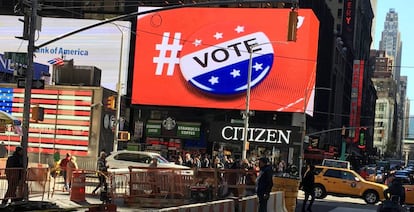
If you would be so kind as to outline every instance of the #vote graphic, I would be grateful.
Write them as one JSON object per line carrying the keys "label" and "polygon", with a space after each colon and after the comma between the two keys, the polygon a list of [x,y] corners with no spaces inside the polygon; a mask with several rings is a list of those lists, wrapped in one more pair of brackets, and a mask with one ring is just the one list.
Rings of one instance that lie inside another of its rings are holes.
{"label": "#vote graphic", "polygon": [[315,80],[319,23],[316,17],[310,9],[300,9],[297,33],[297,40],[293,42],[287,42],[287,28],[290,9],[230,8],[182,8],[149,13],[138,17],[131,99],[131,104],[148,105],[190,107],[229,109],[244,109],[247,91],[250,85],[251,93],[250,110],[298,112],[304,111],[304,95],[304,91],[314,88]]}
{"label": "#vote graphic", "polygon": [[181,53],[180,66],[181,72],[185,79],[193,86],[201,90],[212,94],[221,95],[230,95],[245,92],[248,88],[248,78],[249,72],[251,72],[250,83],[251,89],[263,81],[272,69],[274,54],[274,50],[270,40],[265,33],[255,30],[253,26],[234,23],[211,25],[201,29],[192,35],[184,44]]}

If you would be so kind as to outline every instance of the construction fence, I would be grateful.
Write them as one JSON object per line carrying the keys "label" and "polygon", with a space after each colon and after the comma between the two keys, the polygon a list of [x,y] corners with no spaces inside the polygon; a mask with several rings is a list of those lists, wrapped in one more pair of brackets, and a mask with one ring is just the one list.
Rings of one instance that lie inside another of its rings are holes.
{"label": "construction fence", "polygon": [[[144,168],[140,167],[130,167],[127,169],[112,170],[108,173],[100,173],[94,170],[84,170],[80,169],[73,172],[71,184],[72,188],[68,191],[65,187],[66,183],[63,174],[63,170],[59,170],[43,167],[31,167],[25,172],[21,169],[0,169],[0,199],[17,199],[22,198],[24,194],[28,194],[29,199],[33,197],[52,198],[56,191],[70,192],[71,200],[80,201],[84,200],[85,195],[99,195],[103,191],[106,193],[109,199],[121,199],[127,204],[133,205],[138,208],[158,208],[173,207],[187,204],[209,202],[229,198],[237,198],[239,199],[251,196],[255,194],[255,183],[258,173],[256,170],[235,169],[217,169],[211,168],[189,169]],[[275,185],[273,191],[283,190],[289,198],[288,211],[295,207],[292,201],[296,200],[293,195],[297,195],[297,181],[293,180],[289,192],[285,188],[281,189],[274,189],[284,183],[279,181],[284,179],[275,178]],[[106,186],[100,184],[99,175],[105,176]],[[23,173],[25,173],[26,185],[23,180]]]}

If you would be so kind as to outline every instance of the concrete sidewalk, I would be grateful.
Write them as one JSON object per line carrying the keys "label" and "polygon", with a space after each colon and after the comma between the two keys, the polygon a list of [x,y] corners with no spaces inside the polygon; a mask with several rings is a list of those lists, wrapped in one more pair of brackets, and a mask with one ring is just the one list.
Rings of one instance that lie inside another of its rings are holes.
{"label": "concrete sidewalk", "polygon": [[[33,201],[43,201],[53,203],[66,211],[87,211],[91,206],[103,204],[103,202],[99,199],[99,195],[85,195],[85,201],[77,202],[79,201],[71,201],[69,192],[55,191],[52,197],[51,193],[48,199],[47,193],[43,198],[42,196],[32,197],[28,200]],[[153,211],[151,210],[131,208],[131,206],[125,205],[122,199],[117,199],[112,202],[117,205],[117,211],[134,211],[138,212]]]}

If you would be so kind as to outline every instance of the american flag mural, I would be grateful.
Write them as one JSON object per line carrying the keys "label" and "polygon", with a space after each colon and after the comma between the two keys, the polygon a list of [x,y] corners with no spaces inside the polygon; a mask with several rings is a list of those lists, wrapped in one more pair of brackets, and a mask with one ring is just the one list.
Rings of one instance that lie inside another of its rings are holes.
{"label": "american flag mural", "polygon": [[[44,108],[44,120],[36,122],[30,121],[28,141],[28,153],[40,153],[52,154],[56,151],[60,151],[62,154],[69,153],[80,156],[87,156],[88,150],[91,116],[91,104],[93,91],[89,90],[73,90],[51,89],[32,89],[31,100],[31,105],[37,105]],[[0,110],[8,112],[13,116],[21,120],[23,119],[24,96],[24,89],[20,88],[0,88]],[[7,132],[5,133],[0,133],[0,140],[5,141],[6,147],[8,142],[13,146],[20,145],[20,141],[21,137],[15,132]]]}

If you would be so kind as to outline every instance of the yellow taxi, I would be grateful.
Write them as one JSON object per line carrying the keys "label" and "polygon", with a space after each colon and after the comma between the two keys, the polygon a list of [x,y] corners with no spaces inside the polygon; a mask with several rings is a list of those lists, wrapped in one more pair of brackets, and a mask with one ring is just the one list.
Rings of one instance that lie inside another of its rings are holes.
{"label": "yellow taxi", "polygon": [[403,185],[405,189],[405,204],[412,205],[414,205],[414,185],[412,181],[413,180],[405,179],[407,178],[402,178],[401,180]]}
{"label": "yellow taxi", "polygon": [[353,197],[362,198],[366,203],[370,204],[374,204],[385,199],[384,196],[384,191],[388,187],[385,185],[368,181],[362,178],[359,174],[352,170],[343,168],[339,168],[323,166],[315,166],[315,185],[314,189],[315,193],[315,197],[320,199],[325,198],[328,194],[338,196]]}

